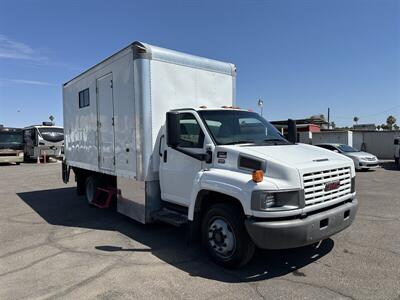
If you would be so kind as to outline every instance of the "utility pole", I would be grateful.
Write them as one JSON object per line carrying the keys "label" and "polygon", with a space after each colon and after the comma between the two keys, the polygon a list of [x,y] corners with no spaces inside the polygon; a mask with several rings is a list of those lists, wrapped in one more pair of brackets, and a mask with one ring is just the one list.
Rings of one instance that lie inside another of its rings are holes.
{"label": "utility pole", "polygon": [[264,103],[262,99],[260,98],[258,101],[258,105],[260,108],[260,115],[263,116],[263,105]]}
{"label": "utility pole", "polygon": [[330,109],[328,106],[327,122],[328,120],[328,128],[329,130],[331,126],[330,123]]}

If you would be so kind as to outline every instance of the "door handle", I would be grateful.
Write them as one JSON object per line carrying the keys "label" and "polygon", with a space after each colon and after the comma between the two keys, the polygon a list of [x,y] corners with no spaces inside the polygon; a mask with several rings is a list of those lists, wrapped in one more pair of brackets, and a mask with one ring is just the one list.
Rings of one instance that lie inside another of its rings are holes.
{"label": "door handle", "polygon": [[159,156],[162,157],[163,156],[161,152],[162,141],[164,137],[164,136],[163,134],[160,138],[159,143]]}
{"label": "door handle", "polygon": [[167,150],[164,150],[163,160],[165,164],[167,161]]}

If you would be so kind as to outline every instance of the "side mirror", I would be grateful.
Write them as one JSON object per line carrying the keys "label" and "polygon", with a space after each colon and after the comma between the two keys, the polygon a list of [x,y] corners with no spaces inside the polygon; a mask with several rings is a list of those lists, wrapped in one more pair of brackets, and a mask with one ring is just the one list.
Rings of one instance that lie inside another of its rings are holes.
{"label": "side mirror", "polygon": [[178,146],[179,145],[180,137],[180,116],[179,112],[167,112],[166,115],[166,137],[167,145],[170,147],[174,148]]}
{"label": "side mirror", "polygon": [[339,153],[339,151],[335,149],[336,150],[332,150],[334,151],[332,152]]}

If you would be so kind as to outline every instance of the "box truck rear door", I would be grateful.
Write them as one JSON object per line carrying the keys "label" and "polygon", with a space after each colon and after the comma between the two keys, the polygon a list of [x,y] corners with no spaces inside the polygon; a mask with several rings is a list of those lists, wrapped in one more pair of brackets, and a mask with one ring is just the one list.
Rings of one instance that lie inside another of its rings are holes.
{"label": "box truck rear door", "polygon": [[114,116],[113,93],[113,86],[112,73],[110,73],[97,79],[96,84],[97,90],[98,129],[98,137],[99,145],[98,149],[99,153],[99,168],[105,170],[114,171],[115,169],[114,137]]}

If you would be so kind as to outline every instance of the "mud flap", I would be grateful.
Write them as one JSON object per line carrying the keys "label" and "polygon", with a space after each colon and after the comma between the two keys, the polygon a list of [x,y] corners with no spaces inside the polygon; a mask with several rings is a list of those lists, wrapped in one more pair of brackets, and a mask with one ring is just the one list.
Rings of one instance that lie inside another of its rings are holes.
{"label": "mud flap", "polygon": [[72,168],[66,164],[64,160],[62,163],[62,179],[65,184],[68,183],[70,174],[70,170]]}

